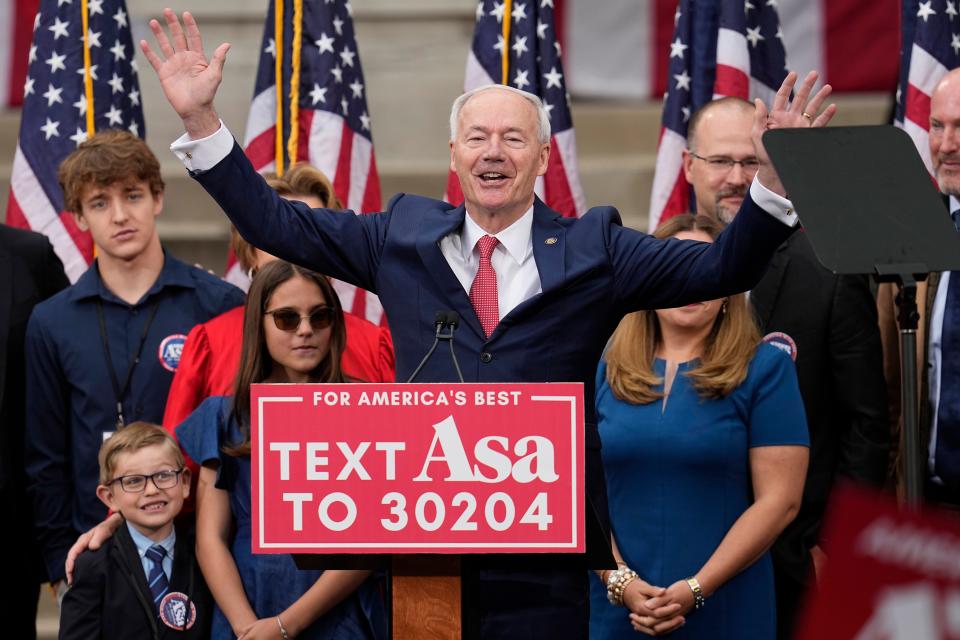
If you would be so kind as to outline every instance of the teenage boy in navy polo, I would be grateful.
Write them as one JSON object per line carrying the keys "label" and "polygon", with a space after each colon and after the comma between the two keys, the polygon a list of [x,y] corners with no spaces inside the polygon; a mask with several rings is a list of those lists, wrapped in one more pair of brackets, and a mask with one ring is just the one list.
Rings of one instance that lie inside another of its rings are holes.
{"label": "teenage boy in navy polo", "polygon": [[90,138],[65,159],[58,172],[67,211],[71,211],[79,228],[91,234],[98,255],[93,265],[75,284],[36,307],[28,324],[26,339],[26,464],[34,510],[34,523],[52,585],[62,593],[65,555],[79,534],[104,519],[108,509],[97,499],[98,471],[97,454],[103,441],[122,425],[136,421],[161,422],[169,388],[185,337],[192,327],[243,303],[242,291],[203,270],[186,265],[162,250],[155,223],[163,207],[163,185],[158,161],[142,140],[123,131],[104,131]]}
{"label": "teenage boy in navy polo", "polygon": [[74,583],[62,601],[59,640],[109,640],[178,638],[183,640],[204,639],[209,636],[212,608],[212,599],[194,555],[194,540],[189,534],[174,528],[174,521],[190,491],[190,473],[178,444],[161,427],[139,421],[125,427],[104,442],[99,454],[100,482],[95,493],[106,506],[123,516],[125,523],[110,540],[98,550],[85,553],[78,559]]}

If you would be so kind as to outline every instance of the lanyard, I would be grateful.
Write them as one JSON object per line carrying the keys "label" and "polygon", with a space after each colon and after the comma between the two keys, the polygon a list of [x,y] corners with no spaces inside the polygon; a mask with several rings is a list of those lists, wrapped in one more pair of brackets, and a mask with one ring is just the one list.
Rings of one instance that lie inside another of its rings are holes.
{"label": "lanyard", "polygon": [[98,298],[96,302],[100,332],[107,366],[116,399],[117,429],[121,429],[125,424],[122,401],[128,390],[135,365],[140,362],[140,356],[150,328],[158,310],[159,305],[158,300],[154,302],[142,331],[137,349],[128,367],[122,386],[118,380],[111,356],[107,331],[103,312],[102,301]]}

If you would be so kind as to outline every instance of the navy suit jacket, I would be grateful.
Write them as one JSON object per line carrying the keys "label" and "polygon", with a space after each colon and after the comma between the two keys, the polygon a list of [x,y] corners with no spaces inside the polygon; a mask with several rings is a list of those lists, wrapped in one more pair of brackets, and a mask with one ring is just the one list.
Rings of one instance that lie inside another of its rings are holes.
{"label": "navy suit jacket", "polygon": [[[396,353],[397,380],[406,380],[434,340],[436,311],[453,309],[461,317],[454,344],[466,382],[584,382],[585,399],[587,492],[604,526],[607,522],[605,491],[594,408],[594,378],[598,361],[609,336],[626,313],[641,309],[668,308],[750,290],[763,275],[772,254],[794,230],[767,214],[747,197],[733,224],[713,244],[672,239],[664,241],[622,226],[618,212],[610,206],[593,208],[580,219],[565,218],[536,199],[531,241],[543,291],[507,313],[490,337],[486,339],[468,296],[441,253],[440,240],[462,228],[465,207],[405,193],[394,196],[383,213],[360,215],[310,207],[278,197],[254,170],[236,143],[229,155],[210,170],[192,174],[225,211],[245,239],[269,253],[378,293],[389,321]],[[457,380],[450,358],[434,356],[417,378],[422,381],[444,382]]]}

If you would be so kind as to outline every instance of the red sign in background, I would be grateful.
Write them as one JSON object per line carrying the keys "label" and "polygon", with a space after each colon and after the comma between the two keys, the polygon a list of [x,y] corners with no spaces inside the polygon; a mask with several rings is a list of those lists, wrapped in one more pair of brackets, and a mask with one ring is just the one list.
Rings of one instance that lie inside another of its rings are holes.
{"label": "red sign in background", "polygon": [[892,497],[850,487],[840,487],[834,498],[825,530],[827,562],[818,590],[813,597],[797,637],[803,640],[933,640],[960,639],[960,521],[955,514],[926,509],[918,513],[898,509]]}
{"label": "red sign in background", "polygon": [[253,551],[260,553],[383,553],[584,552],[583,388],[581,383],[535,384],[354,384],[252,385],[252,475]]}

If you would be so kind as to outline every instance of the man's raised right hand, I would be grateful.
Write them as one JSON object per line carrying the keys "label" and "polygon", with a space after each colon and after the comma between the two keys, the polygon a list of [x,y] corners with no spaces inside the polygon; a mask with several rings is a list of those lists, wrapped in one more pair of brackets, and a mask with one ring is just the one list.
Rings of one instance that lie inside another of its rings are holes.
{"label": "man's raised right hand", "polygon": [[171,105],[181,118],[185,129],[191,139],[200,139],[213,134],[219,129],[220,121],[212,103],[222,79],[222,72],[227,53],[230,47],[229,43],[220,43],[209,62],[204,52],[199,29],[195,20],[189,12],[183,12],[183,26],[171,8],[165,8],[163,12],[170,34],[169,39],[157,19],[150,20],[150,27],[154,34],[160,54],[153,51],[145,39],[140,41],[140,46],[157,75],[164,93]]}

